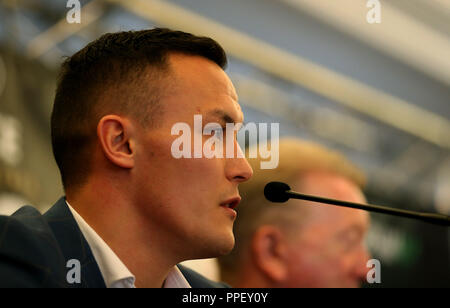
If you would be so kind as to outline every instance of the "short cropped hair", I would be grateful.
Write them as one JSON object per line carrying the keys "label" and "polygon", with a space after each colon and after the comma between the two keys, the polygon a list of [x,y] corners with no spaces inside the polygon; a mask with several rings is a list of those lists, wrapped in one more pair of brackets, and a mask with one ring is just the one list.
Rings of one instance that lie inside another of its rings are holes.
{"label": "short cropped hair", "polygon": [[279,148],[279,163],[276,169],[260,169],[260,163],[265,160],[260,157],[248,159],[254,173],[252,178],[248,181],[239,185],[239,189],[242,200],[237,210],[239,214],[234,224],[235,246],[230,254],[218,258],[222,280],[231,283],[235,274],[240,270],[240,263],[254,233],[259,227],[267,224],[276,226],[287,231],[298,228],[302,222],[298,220],[298,208],[289,206],[275,206],[265,199],[263,192],[266,184],[271,181],[277,181],[291,183],[302,179],[302,175],[312,171],[328,172],[345,177],[362,189],[365,185],[366,179],[362,171],[361,171],[340,154],[315,143],[292,138],[280,139]]}
{"label": "short cropped hair", "polygon": [[65,60],[61,68],[51,118],[51,133],[53,152],[56,162],[59,167],[64,188],[78,186],[87,180],[92,162],[91,159],[96,137],[96,127],[99,121],[104,115],[111,114],[130,116],[145,127],[150,127],[157,122],[157,118],[164,110],[158,103],[168,86],[169,65],[168,56],[174,53],[205,57],[225,69],[227,62],[226,54],[221,46],[211,38],[195,36],[189,33],[162,28],[156,28],[151,30],[131,31],[105,34]]}

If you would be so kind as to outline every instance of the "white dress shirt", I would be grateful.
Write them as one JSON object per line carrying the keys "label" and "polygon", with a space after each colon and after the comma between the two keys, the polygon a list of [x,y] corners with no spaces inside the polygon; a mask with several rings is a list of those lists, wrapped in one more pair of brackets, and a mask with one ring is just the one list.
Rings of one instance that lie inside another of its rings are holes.
{"label": "white dress shirt", "polygon": [[[97,263],[104,280],[107,288],[135,288],[135,277],[109,246],[104,241],[70,205],[66,200],[66,202],[71,212],[90,248]],[[192,288],[189,284],[177,266],[174,266],[167,276],[163,286],[165,288]]]}

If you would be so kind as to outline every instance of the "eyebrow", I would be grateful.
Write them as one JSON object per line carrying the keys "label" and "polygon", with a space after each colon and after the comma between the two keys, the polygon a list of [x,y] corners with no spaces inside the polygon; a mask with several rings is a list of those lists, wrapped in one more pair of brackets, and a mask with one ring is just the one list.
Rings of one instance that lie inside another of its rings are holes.
{"label": "eyebrow", "polygon": [[351,232],[356,232],[357,234],[363,236],[365,232],[365,228],[359,225],[353,224],[347,228],[342,230],[338,233],[338,236],[343,236],[349,234],[353,233]]}
{"label": "eyebrow", "polygon": [[207,113],[207,116],[212,116],[219,117],[221,121],[225,122],[226,123],[239,123],[231,115],[224,111],[220,109],[215,109],[212,111]]}

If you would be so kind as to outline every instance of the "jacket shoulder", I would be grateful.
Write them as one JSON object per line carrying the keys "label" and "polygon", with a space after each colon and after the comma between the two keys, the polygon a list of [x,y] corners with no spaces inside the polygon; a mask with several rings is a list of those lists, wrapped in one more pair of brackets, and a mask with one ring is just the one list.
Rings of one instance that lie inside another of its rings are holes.
{"label": "jacket shoulder", "polygon": [[227,284],[210,280],[193,270],[184,266],[179,264],[178,267],[184,276],[191,286],[193,288],[231,288]]}
{"label": "jacket shoulder", "polygon": [[29,287],[58,286],[56,277],[60,277],[64,273],[55,273],[55,268],[61,268],[63,260],[60,250],[50,228],[39,212],[34,208],[30,206],[24,206],[10,216],[0,216],[0,287]]}

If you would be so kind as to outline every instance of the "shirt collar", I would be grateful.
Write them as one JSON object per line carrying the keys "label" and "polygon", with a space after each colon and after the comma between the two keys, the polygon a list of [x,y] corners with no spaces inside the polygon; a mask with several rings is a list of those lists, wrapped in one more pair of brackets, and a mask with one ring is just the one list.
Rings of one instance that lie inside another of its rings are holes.
{"label": "shirt collar", "polygon": [[190,284],[188,282],[185,278],[184,276],[177,266],[174,266],[172,270],[169,273],[164,283],[163,288],[191,288]]}
{"label": "shirt collar", "polygon": [[116,287],[134,287],[135,277],[123,263],[110,247],[105,242],[70,205],[67,201],[66,202],[76,221],[82,233],[90,247],[107,287],[109,288]]}
{"label": "shirt collar", "polygon": [[[66,200],[67,205],[87,242],[90,247],[107,287],[110,288],[135,288],[135,277],[109,246],[104,241],[70,205],[68,201]],[[163,288],[192,288],[176,265],[174,266],[168,275],[164,283]]]}

